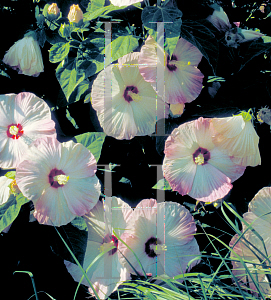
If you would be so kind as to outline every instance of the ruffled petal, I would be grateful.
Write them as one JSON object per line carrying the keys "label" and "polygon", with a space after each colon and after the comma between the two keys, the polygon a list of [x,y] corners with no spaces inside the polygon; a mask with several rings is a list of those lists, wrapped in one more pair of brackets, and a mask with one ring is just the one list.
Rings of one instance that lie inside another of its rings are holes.
{"label": "ruffled petal", "polygon": [[230,178],[214,167],[210,164],[206,163],[208,164],[202,165],[198,165],[197,168],[192,188],[188,195],[200,201],[208,202],[212,202],[222,198],[231,190],[232,186]]}
{"label": "ruffled petal", "polygon": [[96,204],[99,198],[101,190],[101,186],[97,177],[93,175],[92,177],[82,178],[78,179],[70,177],[68,183],[61,188],[66,199],[68,207],[73,214],[78,216],[82,216],[89,212]]}
{"label": "ruffled petal", "polygon": [[60,226],[65,225],[72,221],[76,216],[76,215],[71,212],[69,208],[65,197],[61,188],[54,189],[56,188],[48,187],[44,192],[39,198],[35,204],[35,210],[33,215],[37,219],[39,223],[49,225]]}
{"label": "ruffled petal", "polygon": [[197,167],[193,160],[193,156],[191,155],[192,156],[183,157],[178,159],[170,160],[165,157],[164,161],[163,162],[163,174],[166,179],[169,183],[171,187],[174,191],[178,191],[181,195],[185,195],[189,193],[191,191]]}

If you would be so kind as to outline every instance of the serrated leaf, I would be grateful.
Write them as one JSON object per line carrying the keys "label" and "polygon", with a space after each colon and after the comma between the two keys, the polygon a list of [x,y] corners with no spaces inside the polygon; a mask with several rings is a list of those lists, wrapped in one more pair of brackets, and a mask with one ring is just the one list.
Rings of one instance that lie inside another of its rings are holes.
{"label": "serrated leaf", "polygon": [[26,203],[30,201],[26,198],[20,193],[16,198],[12,193],[10,196],[7,202],[6,202],[0,206],[0,232],[1,232],[7,227],[15,220],[19,213],[22,206]]}
{"label": "serrated leaf", "polygon": [[99,132],[90,132],[75,136],[74,138],[76,141],[77,142],[83,144],[94,156],[97,162],[98,162],[101,154],[102,148],[106,135],[105,133]]}
{"label": "serrated leaf", "polygon": [[151,187],[154,189],[165,190],[172,190],[167,180],[166,179],[162,179],[158,181],[155,185],[156,186]]}
{"label": "serrated leaf", "polygon": [[112,61],[114,61],[118,59],[131,52],[138,47],[138,40],[134,37],[131,35],[127,35],[125,36],[120,36],[111,42],[111,44],[106,47],[105,48],[102,52],[102,54],[108,53],[110,48],[111,45],[111,51],[112,55],[111,57]]}
{"label": "serrated leaf", "polygon": [[214,33],[205,25],[208,22],[203,20],[201,22],[189,20],[183,21],[181,36],[188,41],[198,48],[198,49],[207,60],[212,68],[215,76],[216,70],[219,53],[219,45]]}
{"label": "serrated leaf", "polygon": [[50,48],[49,53],[49,58],[50,62],[55,63],[60,62],[65,59],[65,58],[68,54],[70,49],[70,43],[67,43],[62,42],[55,44]]}
{"label": "serrated leaf", "polygon": [[151,6],[144,7],[142,14],[142,21],[145,27],[149,30],[149,34],[153,36],[157,42],[157,22],[164,22],[165,36],[165,49],[167,53],[171,56],[177,44],[180,35],[182,23],[182,13],[179,9],[175,8],[162,6],[155,7]]}

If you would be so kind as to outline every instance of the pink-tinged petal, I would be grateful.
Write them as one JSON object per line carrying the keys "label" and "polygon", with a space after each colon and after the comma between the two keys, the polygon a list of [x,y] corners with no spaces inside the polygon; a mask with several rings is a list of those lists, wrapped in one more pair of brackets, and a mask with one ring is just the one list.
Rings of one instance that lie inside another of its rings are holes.
{"label": "pink-tinged petal", "polygon": [[192,156],[194,152],[198,149],[199,145],[198,145],[195,133],[195,126],[193,120],[192,122],[188,122],[181,125],[178,128],[174,129],[170,136],[166,140],[164,152],[167,158],[171,160],[189,156]]}
{"label": "pink-tinged petal", "polygon": [[[120,278],[120,268],[121,266],[117,255],[110,256],[106,254],[105,254],[102,259],[101,258],[98,264],[98,265],[95,269],[91,278],[91,282],[93,282],[96,292],[97,290],[98,295],[101,299],[105,299],[116,289],[119,284]],[[93,296],[94,294],[91,288],[89,288],[89,291]]]}
{"label": "pink-tinged petal", "polygon": [[[255,255],[255,247],[252,253],[249,244],[242,239],[238,240],[238,235],[235,235],[232,239],[230,243],[230,247],[234,247],[231,253],[232,264],[233,268],[232,271],[235,276],[238,280],[238,284],[245,288],[245,289],[249,286],[255,296],[258,296],[258,290],[252,279],[253,278],[256,282],[259,288],[263,294],[267,297],[271,295],[271,291],[269,283],[267,277],[265,276],[265,272],[262,268],[262,264],[259,260]],[[246,265],[249,271],[249,272],[245,269],[243,265],[238,256],[244,261],[246,261]],[[261,247],[261,243],[255,244],[254,245],[257,249],[262,248],[261,251],[263,251],[263,247]],[[264,258],[258,252],[257,255],[262,259]]]}
{"label": "pink-tinged petal", "polygon": [[271,214],[269,214],[271,211],[271,187],[264,187],[257,193],[249,204],[248,211],[253,213],[262,219],[270,223],[271,225]]}
{"label": "pink-tinged petal", "polygon": [[44,192],[34,205],[35,205],[34,217],[38,220],[39,223],[49,225],[59,226],[67,224],[73,220],[77,216],[71,212],[68,206],[67,202],[63,193],[62,188],[54,189],[56,188],[48,187]]}
{"label": "pink-tinged petal", "polygon": [[[156,75],[157,69],[157,64],[160,63],[164,63],[159,61],[158,60],[156,47],[158,46],[154,39],[149,35],[143,46],[142,46],[138,60],[139,66],[139,70],[145,81],[150,82],[156,82],[157,74]],[[164,52],[164,50],[161,51]]]}
{"label": "pink-tinged petal", "polygon": [[211,123],[210,125],[210,120],[212,120],[208,118],[204,118],[200,117],[200,118],[194,121],[195,127],[195,131],[196,139],[198,143],[199,146],[208,150],[209,151],[211,151],[215,146],[212,141],[213,129]]}
{"label": "pink-tinged petal", "polygon": [[8,178],[5,176],[1,176],[0,179],[0,205],[4,204],[8,199],[10,195],[10,190],[9,186],[10,184],[13,180]]}
{"label": "pink-tinged petal", "polygon": [[227,15],[224,11],[222,7],[219,7],[219,10],[215,9],[214,8],[213,14],[208,16],[206,19],[212,23],[219,31],[223,31],[224,32],[230,29],[231,27],[231,25],[229,19]]}
{"label": "pink-tinged petal", "polygon": [[199,201],[212,202],[224,197],[231,190],[232,186],[230,178],[217,169],[208,163],[204,165],[198,165],[194,179],[193,185],[191,190],[188,194],[193,198],[197,199]]}
{"label": "pink-tinged petal", "polygon": [[105,234],[105,221],[103,203],[99,200],[96,205],[92,208],[90,212],[85,215],[84,214],[84,219],[88,227],[88,235],[91,239],[91,241],[97,242],[101,244],[103,243],[103,238]]}
{"label": "pink-tinged petal", "polygon": [[193,216],[190,213],[186,208],[178,203],[172,202],[166,202],[162,203],[158,203],[157,222],[159,220],[161,228],[157,228],[158,234],[157,232],[158,237],[160,232],[165,237],[165,243],[171,245],[177,244],[180,246],[185,244],[189,242],[193,239],[196,232],[196,227]]}
{"label": "pink-tinged petal", "polygon": [[97,177],[95,176],[77,179],[72,177],[69,173],[65,173],[70,176],[69,181],[64,186],[58,189],[62,189],[64,195],[69,209],[73,214],[78,216],[82,216],[89,212],[96,204],[100,196],[101,186]]}
{"label": "pink-tinged petal", "polygon": [[[243,117],[239,115],[239,116],[228,117],[222,118],[213,118],[212,117],[211,122],[216,132],[222,135],[227,138],[232,138],[238,136],[244,128],[245,127],[245,123]],[[215,135],[214,140],[216,140],[216,136]]]}
{"label": "pink-tinged petal", "polygon": [[[62,144],[61,151],[61,158],[57,167],[65,172],[64,173],[68,175],[72,178],[77,178],[75,179],[83,178],[95,175],[97,168],[97,164],[94,155],[85,147],[79,143],[74,143],[73,141],[69,141]],[[77,161],[75,166],[74,161]]]}
{"label": "pink-tinged petal", "polygon": [[0,129],[5,130],[5,133],[9,124],[14,123],[14,110],[15,110],[14,106],[16,94],[7,94],[5,95],[0,95],[0,121],[1,119],[0,125]]}
{"label": "pink-tinged petal", "polygon": [[180,61],[189,62],[191,66],[197,66],[201,60],[202,59],[202,55],[200,51],[193,45],[189,42],[184,39],[185,38],[180,38],[174,50],[173,55],[174,53],[177,57],[179,62]]}
{"label": "pink-tinged petal", "polygon": [[[166,258],[165,269],[166,274],[171,277],[177,276],[185,273],[188,266],[188,263],[192,260],[201,255],[198,244],[195,238],[192,239],[192,240],[185,244],[181,245],[170,246],[168,247],[166,252],[165,253]],[[189,265],[188,271],[194,266],[200,262],[200,259],[198,259],[194,261]]]}
{"label": "pink-tinged petal", "polygon": [[224,174],[231,179],[231,182],[233,182],[242,176],[246,168],[246,167],[233,163],[233,162],[229,156],[223,153],[216,148],[214,148],[214,149],[210,151],[210,158],[208,161],[209,165],[210,164],[214,167],[219,170]]}
{"label": "pink-tinged petal", "polygon": [[191,102],[197,98],[201,92],[203,87],[202,83],[204,75],[200,71],[197,67],[188,65],[190,66],[180,67],[174,72],[165,72],[166,92],[166,101],[172,104],[181,103]]}
{"label": "pink-tinged petal", "polygon": [[236,116],[229,118],[213,119],[212,123],[217,133],[214,135],[213,140],[214,144],[222,151],[231,157],[232,161],[237,164],[244,166],[255,166],[261,164],[261,159],[258,146],[259,138],[251,122],[252,121],[244,121],[242,116]]}
{"label": "pink-tinged petal", "polygon": [[163,164],[163,174],[166,179],[169,183],[171,187],[174,191],[178,191],[182,195],[186,195],[191,191],[197,167],[193,160],[193,155],[184,157],[178,159],[170,160],[165,157]]}

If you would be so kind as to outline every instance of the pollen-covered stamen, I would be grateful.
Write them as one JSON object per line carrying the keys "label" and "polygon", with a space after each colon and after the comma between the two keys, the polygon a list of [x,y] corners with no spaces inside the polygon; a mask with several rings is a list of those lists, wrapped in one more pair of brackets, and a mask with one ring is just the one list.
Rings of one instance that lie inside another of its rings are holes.
{"label": "pollen-covered stamen", "polygon": [[137,102],[138,101],[142,99],[142,97],[138,95],[137,96],[138,92],[139,92],[137,87],[135,86],[127,86],[124,91],[124,92],[123,96],[125,100],[129,103],[133,101]]}
{"label": "pollen-covered stamen", "polygon": [[21,125],[19,124],[12,124],[8,126],[7,132],[7,136],[13,139],[17,139],[22,136],[24,131],[21,129],[23,129]]}
{"label": "pollen-covered stamen", "polygon": [[151,245],[151,247],[154,251],[156,255],[160,255],[164,253],[166,250],[167,252],[167,246],[164,244],[159,244],[159,240],[158,239],[157,245]]}
{"label": "pollen-covered stamen", "polygon": [[[99,247],[100,252],[107,252],[110,256],[115,254],[117,251],[118,243],[118,239],[113,235],[110,236],[108,233],[104,238],[103,240],[103,244]],[[113,246],[113,250],[112,248]],[[112,250],[109,250],[110,249]]]}
{"label": "pollen-covered stamen", "polygon": [[68,180],[69,180],[69,176],[63,175],[65,174],[61,174],[53,177],[54,181],[58,182],[59,185],[63,185],[67,184]]}
{"label": "pollen-covered stamen", "polygon": [[178,60],[177,56],[173,54],[170,59],[169,55],[167,55],[167,67],[169,71],[173,71],[172,72],[177,70],[177,68],[181,69],[181,68],[189,66],[191,63],[189,60],[188,62],[182,61],[178,61]]}
{"label": "pollen-covered stamen", "polygon": [[194,162],[198,165],[203,165],[207,163],[210,158],[210,153],[207,149],[203,148],[199,147],[201,148],[199,148],[194,152],[193,157]]}
{"label": "pollen-covered stamen", "polygon": [[59,170],[55,168],[51,170],[48,176],[49,181],[50,185],[54,188],[58,188],[63,186],[68,183],[69,177],[70,176],[66,176],[66,174],[61,170]]}

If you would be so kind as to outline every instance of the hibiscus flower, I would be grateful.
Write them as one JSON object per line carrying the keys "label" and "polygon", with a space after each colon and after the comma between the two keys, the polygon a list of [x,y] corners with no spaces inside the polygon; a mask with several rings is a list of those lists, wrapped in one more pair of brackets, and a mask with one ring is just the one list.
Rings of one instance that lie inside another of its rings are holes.
{"label": "hibiscus flower", "polygon": [[174,191],[178,191],[182,195],[188,195],[200,201],[208,202],[212,202],[224,197],[232,188],[232,182],[236,180],[244,173],[245,167],[235,164],[228,155],[220,151],[211,140],[215,133],[210,119],[200,118],[196,120],[182,124],[178,128],[174,129],[170,136],[167,138],[164,151],[165,155],[162,168],[165,177]]}
{"label": "hibiscus flower", "polygon": [[[105,300],[117,287],[121,281],[125,281],[129,278],[129,274],[125,268],[120,263],[117,255],[119,242],[113,232],[114,228],[118,236],[122,234],[127,226],[127,222],[132,212],[132,208],[118,197],[106,197],[104,204],[99,201],[93,209],[87,214],[84,217],[88,227],[88,238],[83,267],[86,270],[96,257],[104,251],[109,251],[96,261],[87,272],[88,277],[92,283],[100,298]],[[82,276],[82,273],[79,267],[75,264],[65,261],[65,265],[75,281],[79,282]],[[82,282],[84,285],[88,286],[87,280],[84,278]],[[92,295],[94,293],[89,286],[89,291]],[[111,250],[108,249],[115,247]]]}
{"label": "hibiscus flower", "polygon": [[256,166],[261,164],[261,158],[258,145],[259,143],[259,137],[256,132],[251,121],[252,117],[250,110],[247,112],[243,111],[239,114],[231,117],[221,118],[213,118],[211,121],[216,133],[213,138],[213,142],[220,151],[229,155],[234,163],[244,166]]}
{"label": "hibiscus flower", "polygon": [[153,276],[165,274],[169,276],[176,276],[184,273],[193,266],[199,263],[199,259],[194,260],[188,267],[188,263],[193,259],[197,258],[200,254],[199,248],[196,239],[193,237],[196,232],[196,226],[193,218],[187,209],[178,203],[170,202],[157,203],[156,199],[143,199],[136,207],[133,212],[126,230],[122,235],[121,238],[125,243],[120,242],[119,247],[119,259],[122,264],[129,272],[134,273],[134,271],[130,265],[131,264],[139,274],[143,275],[142,269],[137,259],[138,258],[145,272],[149,273]]}
{"label": "hibiscus flower", "polygon": [[[139,68],[140,72],[146,81],[152,83],[155,87],[157,78],[157,64],[165,65],[164,72],[165,94],[165,101],[171,104],[191,102],[198,97],[203,87],[202,82],[204,76],[197,67],[203,56],[197,48],[183,38],[180,38],[171,57],[166,52],[165,54],[164,61],[158,61],[157,53],[156,49],[158,46],[153,37],[149,36],[141,49],[139,60]],[[159,81],[156,85],[160,85]]]}
{"label": "hibiscus flower", "polygon": [[[118,139],[131,139],[136,136],[151,135],[155,130],[155,125],[157,120],[168,116],[168,105],[165,104],[161,97],[158,96],[150,83],[146,82],[140,74],[138,66],[138,57],[139,53],[130,53],[119,59],[119,64],[110,65],[104,70],[100,72],[92,86],[91,101],[93,107],[97,112],[98,118],[105,133]],[[106,74],[109,74],[112,86],[112,91],[105,86],[105,80]]]}
{"label": "hibiscus flower", "polygon": [[[238,240],[239,236],[235,235],[230,242],[230,246],[233,247],[231,254],[233,268],[232,272],[237,278],[241,285],[245,287],[248,285],[255,295],[259,294],[258,287],[265,297],[270,297],[271,295],[270,283],[267,275],[268,273],[270,278],[270,267],[271,243],[270,239],[271,229],[271,187],[264,187],[258,192],[249,204],[248,212],[243,215],[244,220],[251,226],[250,228],[243,222],[244,241],[242,237]],[[238,258],[237,255],[244,261],[249,273],[247,271],[244,266]]]}
{"label": "hibiscus flower", "polygon": [[50,109],[46,102],[31,93],[25,92],[17,94],[0,95],[0,167],[4,169],[16,168],[23,156],[29,145],[38,138],[48,136],[56,137],[55,123],[51,119],[51,114]]}
{"label": "hibiscus flower", "polygon": [[41,51],[38,43],[36,39],[36,33],[33,31],[26,34],[23,39],[21,39],[18,41],[8,50],[3,59],[4,63],[12,67],[13,69],[18,70],[18,73],[21,74],[37,77],[40,73],[44,71],[44,67],[43,62]]}
{"label": "hibiscus flower", "polygon": [[39,223],[43,224],[59,226],[67,224],[77,216],[81,216],[89,212],[95,205],[99,198],[101,186],[98,179],[95,174],[97,169],[96,161],[92,153],[85,147],[82,144],[71,141],[63,143],[59,143],[55,138],[49,137],[36,140],[29,148],[22,161],[18,166],[16,172],[16,181],[19,188],[25,197],[33,201],[35,207],[34,216]]}

